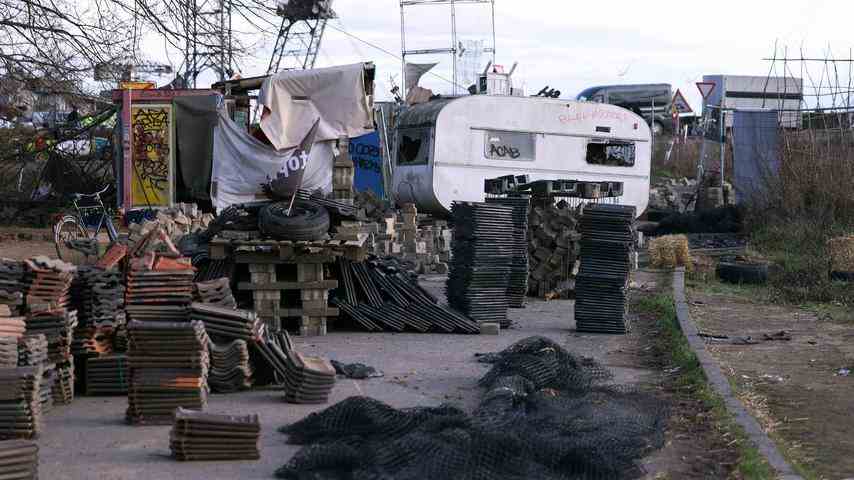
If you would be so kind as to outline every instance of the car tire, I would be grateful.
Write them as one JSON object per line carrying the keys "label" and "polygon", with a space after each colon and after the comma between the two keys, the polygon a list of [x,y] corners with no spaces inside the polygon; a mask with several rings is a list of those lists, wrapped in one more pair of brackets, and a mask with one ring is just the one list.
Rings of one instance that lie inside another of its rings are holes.
{"label": "car tire", "polygon": [[738,262],[722,262],[717,267],[716,272],[719,279],[725,282],[739,284],[765,284],[768,280],[769,268],[768,264],[762,263]]}
{"label": "car tire", "polygon": [[290,217],[286,214],[290,202],[278,202],[264,207],[259,213],[259,227],[262,233],[269,236],[280,240],[303,241],[311,241],[323,239],[328,233],[330,226],[330,215],[323,206],[311,202],[299,201],[294,204]]}

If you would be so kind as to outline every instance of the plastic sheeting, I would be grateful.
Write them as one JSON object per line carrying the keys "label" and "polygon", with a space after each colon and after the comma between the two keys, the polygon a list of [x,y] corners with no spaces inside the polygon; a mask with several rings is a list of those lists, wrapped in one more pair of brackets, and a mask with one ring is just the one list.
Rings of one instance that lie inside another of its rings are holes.
{"label": "plastic sheeting", "polygon": [[758,111],[736,110],[734,114],[733,128],[734,176],[737,202],[752,201],[759,201],[763,193],[763,186],[767,184],[766,179],[776,176],[780,165],[780,151],[779,122],[780,114],[776,111]]}
{"label": "plastic sheeting", "polygon": [[365,68],[363,63],[319,69],[280,72],[264,81],[259,97],[259,103],[265,107],[261,122],[261,128],[274,147],[279,150],[293,148],[301,142],[319,116],[321,120],[316,138],[318,143],[343,137],[354,138],[374,131],[370,107],[367,100],[364,74]]}
{"label": "plastic sheeting", "polygon": [[[253,137],[229,118],[224,108],[220,108],[214,134],[211,199],[218,212],[230,205],[255,201],[263,197],[261,185],[266,183],[268,178],[274,178],[284,160],[288,159],[293,149],[276,150]],[[314,143],[304,175],[302,188],[311,191],[320,190],[327,194],[332,191],[333,141]],[[306,132],[313,126],[316,116],[307,125]]]}

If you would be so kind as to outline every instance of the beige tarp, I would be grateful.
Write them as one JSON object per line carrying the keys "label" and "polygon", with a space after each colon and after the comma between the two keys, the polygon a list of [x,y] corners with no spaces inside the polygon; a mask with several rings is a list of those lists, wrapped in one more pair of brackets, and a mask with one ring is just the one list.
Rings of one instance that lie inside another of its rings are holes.
{"label": "beige tarp", "polygon": [[370,108],[365,92],[363,63],[350,65],[318,69],[281,72],[267,79],[260,90],[259,103],[265,107],[261,122],[261,129],[277,150],[289,149],[297,146],[311,128],[317,118],[321,119],[316,138],[316,142],[338,139],[343,136],[354,138],[374,131]]}

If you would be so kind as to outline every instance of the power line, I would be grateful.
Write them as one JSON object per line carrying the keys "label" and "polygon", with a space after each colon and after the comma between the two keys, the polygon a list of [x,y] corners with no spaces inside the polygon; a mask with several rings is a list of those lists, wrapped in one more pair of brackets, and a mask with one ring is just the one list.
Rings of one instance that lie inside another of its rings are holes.
{"label": "power line", "polygon": [[[404,61],[402,57],[379,46],[350,33],[342,29],[337,27],[333,24],[328,24],[327,26],[371,47],[384,53],[402,62]],[[436,73],[427,71],[426,73],[446,82],[453,86],[457,86],[464,89],[466,88]]]}

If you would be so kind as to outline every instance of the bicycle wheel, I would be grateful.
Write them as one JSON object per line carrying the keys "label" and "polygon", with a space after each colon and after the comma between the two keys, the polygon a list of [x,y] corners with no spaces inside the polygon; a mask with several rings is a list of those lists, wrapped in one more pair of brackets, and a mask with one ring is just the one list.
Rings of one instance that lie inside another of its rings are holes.
{"label": "bicycle wheel", "polygon": [[81,225],[76,217],[70,215],[66,215],[59,220],[54,228],[54,241],[58,258],[64,261],[77,265],[82,264],[87,258],[85,254],[79,250],[69,248],[67,242],[71,241],[89,239],[88,231]]}

